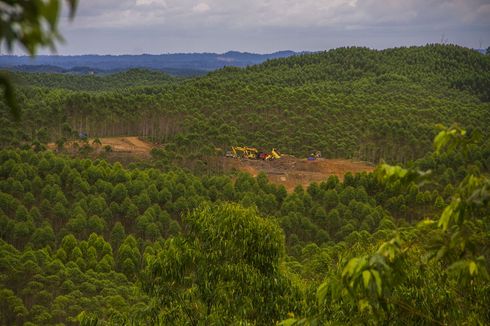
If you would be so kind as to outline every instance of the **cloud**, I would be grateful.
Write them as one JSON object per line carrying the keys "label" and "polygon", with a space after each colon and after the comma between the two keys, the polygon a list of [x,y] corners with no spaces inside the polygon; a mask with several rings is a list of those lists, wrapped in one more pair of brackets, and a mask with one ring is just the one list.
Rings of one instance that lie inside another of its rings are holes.
{"label": "cloud", "polygon": [[[216,25],[233,27],[282,26],[297,26],[301,27],[318,26],[336,26],[340,27],[344,24],[353,25],[372,25],[387,24],[396,25],[410,23],[434,23],[434,18],[439,22],[450,24],[468,24],[475,23],[489,25],[490,21],[486,15],[488,11],[488,0],[233,0],[208,0],[204,2],[189,0],[81,0],[78,16],[78,24],[83,26],[86,20],[93,18],[87,26],[95,28],[100,25],[106,26],[112,23],[117,26],[124,20],[127,26],[144,25],[165,21],[169,24],[184,26],[214,23]],[[197,19],[187,20],[190,13],[206,14]]]}
{"label": "cloud", "polygon": [[[248,49],[256,51],[276,44],[285,48],[312,49],[311,44],[318,44],[314,49],[351,42],[345,45],[365,44],[384,48],[398,40],[409,44],[436,41],[440,38],[441,33],[445,32],[450,41],[468,45],[470,40],[482,38],[490,43],[490,0],[232,0],[80,0],[75,22],[62,25],[69,35],[76,35],[69,42],[67,49],[83,35],[91,35],[94,40],[102,35],[111,35],[115,39],[128,39],[118,46],[110,42],[114,52],[132,51],[132,44],[138,43],[138,49],[153,48],[158,45],[153,42],[143,43],[144,39],[153,40],[164,36],[164,45],[159,45],[162,51],[169,49],[209,50],[201,44],[212,44],[215,48],[218,35],[227,49],[237,49],[243,44],[251,44],[255,41],[257,45]],[[128,37],[135,33],[139,33],[137,39]]]}
{"label": "cloud", "polygon": [[204,13],[210,10],[210,6],[206,3],[199,3],[193,7],[192,10],[193,12],[200,13]]}
{"label": "cloud", "polygon": [[166,0],[136,0],[136,5],[153,5],[167,7],[167,5]]}

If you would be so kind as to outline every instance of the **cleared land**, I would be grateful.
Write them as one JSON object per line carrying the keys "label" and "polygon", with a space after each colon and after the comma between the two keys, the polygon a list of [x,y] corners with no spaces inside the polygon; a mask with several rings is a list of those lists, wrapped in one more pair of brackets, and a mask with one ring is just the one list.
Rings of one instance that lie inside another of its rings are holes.
{"label": "cleared land", "polygon": [[140,154],[149,156],[151,150],[154,146],[150,143],[141,140],[137,137],[112,137],[110,138],[101,138],[102,147],[107,145],[111,146],[113,152],[127,153],[136,154]]}
{"label": "cleared land", "polygon": [[[326,180],[329,176],[336,175],[341,181],[347,172],[355,173],[366,172],[372,172],[374,167],[364,162],[358,162],[342,159],[319,159],[310,161],[286,155],[280,159],[271,161],[225,158],[221,158],[220,164],[225,172],[229,172],[235,170],[246,172],[256,177],[260,172],[264,172],[272,183],[285,186],[288,191],[292,191],[296,186],[301,185],[305,187],[314,182],[321,182]],[[89,139],[89,143],[94,149],[97,154],[105,151],[104,147],[108,145],[112,148],[111,155],[107,158],[121,160],[130,159],[143,160],[151,157],[150,152],[155,145],[142,140],[137,137],[112,137],[108,138],[100,138],[101,145],[93,145],[93,139]],[[65,149],[69,151],[74,149],[74,142],[69,142],[65,144]],[[50,149],[55,150],[57,146],[53,143],[48,145]],[[83,146],[83,142],[78,141],[79,146]]]}
{"label": "cleared land", "polygon": [[366,172],[372,172],[375,167],[364,162],[358,162],[342,159],[319,159],[310,161],[289,156],[284,156],[280,159],[272,161],[260,161],[243,159],[241,160],[229,158],[225,158],[223,163],[225,170],[237,170],[247,172],[255,176],[262,172],[264,172],[272,183],[283,185],[289,191],[293,190],[296,186],[301,185],[305,187],[311,183],[325,181],[328,177],[333,175],[338,177],[341,181],[347,172],[355,173]]}
{"label": "cleared land", "polygon": [[[137,137],[111,137],[109,138],[99,138],[101,144],[95,144],[93,139],[88,139],[88,145],[89,143],[96,153],[104,152],[106,146],[110,146],[111,152],[115,154],[127,154],[133,157],[149,158],[151,149],[155,147],[154,145],[148,142],[143,141]],[[80,147],[83,146],[84,142],[80,140],[81,141],[70,141],[64,144],[64,149],[68,151],[72,151],[76,149],[76,146]],[[47,145],[49,149],[54,150],[58,147],[55,143],[51,143]]]}

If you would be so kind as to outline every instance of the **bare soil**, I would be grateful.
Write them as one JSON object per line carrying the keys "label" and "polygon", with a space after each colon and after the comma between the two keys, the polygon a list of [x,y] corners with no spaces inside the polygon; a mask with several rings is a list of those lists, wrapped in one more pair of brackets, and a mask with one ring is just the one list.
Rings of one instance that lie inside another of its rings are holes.
{"label": "bare soil", "polygon": [[[275,184],[282,185],[289,191],[292,191],[296,186],[301,185],[305,187],[314,182],[320,182],[325,181],[328,177],[333,175],[342,180],[347,172],[355,173],[366,172],[373,172],[374,166],[364,162],[359,162],[343,159],[324,159],[322,158],[311,161],[286,155],[281,158],[271,161],[225,158],[219,158],[216,163],[226,172],[236,170],[249,173],[256,177],[260,172],[264,172],[268,177],[269,181]],[[112,151],[107,158],[121,161],[130,160],[144,160],[151,157],[150,152],[156,145],[144,141],[136,137],[111,137],[109,138],[100,138],[101,145],[93,145],[93,139],[89,139],[89,143],[96,153],[104,153],[107,145],[111,146]],[[74,150],[74,142],[69,142],[65,144],[65,150],[69,151]],[[55,150],[57,146],[53,143],[48,145],[48,148]],[[83,146],[83,142],[79,141],[79,147]]]}
{"label": "bare soil", "polygon": [[[105,152],[104,146],[110,146],[113,154],[129,154],[134,157],[145,158],[149,158],[151,149],[155,147],[153,144],[143,141],[137,137],[110,137],[106,138],[99,138],[101,145],[93,144],[94,139],[88,139],[88,142],[95,151],[96,152]],[[69,151],[74,150],[74,144],[77,143],[81,147],[85,143],[81,141],[70,141],[65,144],[64,148]],[[56,149],[56,144],[51,143],[47,145],[49,149],[54,150]]]}
{"label": "bare soil", "polygon": [[289,191],[293,190],[296,186],[301,185],[306,188],[310,183],[325,181],[328,177],[333,175],[342,180],[347,172],[355,173],[366,172],[373,172],[374,166],[364,162],[359,162],[342,159],[324,159],[322,158],[310,161],[289,156],[284,156],[280,159],[272,161],[251,160],[243,159],[223,158],[224,162],[223,164],[225,171],[236,170],[247,172],[254,176],[258,175],[260,172],[264,172],[268,177],[269,181],[275,184],[282,185]]}
{"label": "bare soil", "polygon": [[150,143],[141,140],[137,137],[112,137],[110,138],[101,138],[102,147],[109,145],[112,147],[112,151],[115,152],[127,153],[138,154],[150,155],[150,151],[154,146]]}

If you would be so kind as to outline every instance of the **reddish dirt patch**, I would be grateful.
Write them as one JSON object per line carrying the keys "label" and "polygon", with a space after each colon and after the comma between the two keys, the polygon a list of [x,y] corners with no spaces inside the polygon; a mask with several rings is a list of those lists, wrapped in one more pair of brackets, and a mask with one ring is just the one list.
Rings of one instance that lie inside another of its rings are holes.
{"label": "reddish dirt patch", "polygon": [[[113,154],[129,154],[132,156],[143,158],[149,158],[151,149],[155,146],[150,143],[141,140],[137,137],[110,137],[108,138],[99,138],[101,145],[95,144],[93,143],[94,139],[88,139],[88,144],[93,148],[96,153],[105,152],[105,146],[110,146]],[[81,141],[69,141],[64,146],[65,150],[70,151],[75,150],[74,144],[77,143],[81,148],[85,143]],[[56,144],[51,143],[47,145],[49,149],[54,150],[56,149]]]}
{"label": "reddish dirt patch", "polygon": [[114,137],[110,138],[100,138],[103,147],[109,144],[114,152],[121,152],[132,153],[145,154],[149,155],[150,152],[153,147],[150,143],[143,141],[136,137]]}
{"label": "reddish dirt patch", "polygon": [[311,183],[325,181],[329,176],[336,175],[341,181],[347,172],[355,173],[366,172],[371,172],[375,169],[373,166],[363,162],[357,162],[349,160],[339,159],[319,159],[312,161],[305,159],[300,159],[288,156],[284,156],[280,159],[272,161],[267,161],[225,158],[223,165],[226,170],[237,170],[247,172],[255,176],[260,172],[264,172],[272,183],[283,185],[289,191],[293,190],[297,185],[307,186]]}

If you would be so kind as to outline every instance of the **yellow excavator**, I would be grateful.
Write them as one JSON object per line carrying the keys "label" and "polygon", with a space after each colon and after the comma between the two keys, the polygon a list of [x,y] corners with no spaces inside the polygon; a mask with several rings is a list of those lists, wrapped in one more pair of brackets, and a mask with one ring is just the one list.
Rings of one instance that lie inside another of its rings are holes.
{"label": "yellow excavator", "polygon": [[243,147],[235,146],[231,148],[231,152],[228,152],[226,156],[230,157],[239,158],[256,159],[258,154],[258,150],[256,148],[250,147]]}
{"label": "yellow excavator", "polygon": [[271,152],[268,156],[270,157],[266,158],[267,160],[280,159],[281,157],[281,155],[274,147]]}
{"label": "yellow excavator", "polygon": [[243,158],[257,160],[255,159],[268,160],[278,159],[282,157],[276,149],[272,149],[271,153],[259,152],[256,148],[252,147],[242,147],[234,146],[230,152],[229,150],[226,154],[227,157],[239,158]]}

